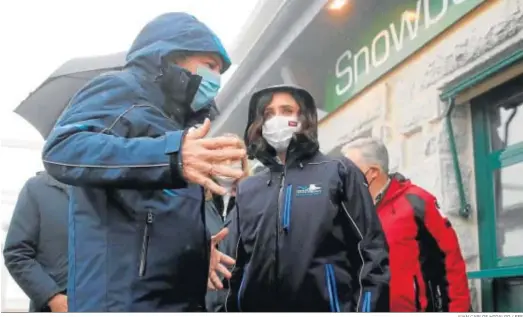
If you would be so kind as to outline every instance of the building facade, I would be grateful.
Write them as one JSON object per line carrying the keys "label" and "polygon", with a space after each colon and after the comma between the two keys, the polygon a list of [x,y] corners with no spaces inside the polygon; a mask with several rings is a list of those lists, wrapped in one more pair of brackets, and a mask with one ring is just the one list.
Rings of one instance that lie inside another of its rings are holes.
{"label": "building facade", "polygon": [[523,285],[523,209],[523,87],[523,0],[355,0],[349,1],[287,0],[230,79],[218,99],[223,114],[214,125],[212,134],[231,132],[243,135],[247,114],[248,96],[256,89],[273,84],[291,83],[298,84],[312,92],[319,104],[320,130],[320,146],[324,152],[336,154],[345,142],[361,136],[374,136],[383,140],[390,151],[392,170],[400,172],[437,196],[444,211],[457,231],[467,265],[474,311],[522,311]]}

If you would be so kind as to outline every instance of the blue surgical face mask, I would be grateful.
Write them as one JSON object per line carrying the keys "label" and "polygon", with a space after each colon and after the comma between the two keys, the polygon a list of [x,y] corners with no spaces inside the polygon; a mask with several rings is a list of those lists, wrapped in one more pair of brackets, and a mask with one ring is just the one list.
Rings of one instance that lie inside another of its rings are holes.
{"label": "blue surgical face mask", "polygon": [[221,81],[220,75],[212,71],[208,68],[200,65],[197,69],[196,74],[202,78],[201,82],[197,91],[190,106],[193,111],[197,112],[211,105],[210,103],[216,96],[220,88]]}

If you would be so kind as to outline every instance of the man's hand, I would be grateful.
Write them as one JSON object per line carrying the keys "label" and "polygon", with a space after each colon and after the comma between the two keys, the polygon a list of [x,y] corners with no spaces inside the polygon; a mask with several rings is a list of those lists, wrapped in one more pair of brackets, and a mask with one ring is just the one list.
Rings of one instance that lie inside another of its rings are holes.
{"label": "man's hand", "polygon": [[48,303],[48,305],[52,312],[68,312],[67,296],[62,294],[57,294],[51,298]]}
{"label": "man's hand", "polygon": [[235,260],[221,252],[216,248],[217,244],[225,238],[229,232],[227,228],[222,229],[222,230],[212,237],[211,243],[210,264],[209,268],[208,289],[214,290],[223,288],[223,285],[219,276],[218,272],[222,274],[225,278],[230,279],[232,275],[225,265],[235,265]]}
{"label": "man's hand", "polygon": [[220,163],[227,161],[236,161],[241,160],[245,157],[246,153],[242,143],[238,138],[226,136],[204,139],[210,129],[210,120],[207,118],[201,126],[188,132],[183,142],[181,156],[182,154],[183,176],[187,181],[201,185],[214,193],[221,195],[226,194],[226,190],[217,184],[212,180],[211,176],[220,176],[231,177],[237,179],[241,178],[244,173],[240,170],[234,169]]}

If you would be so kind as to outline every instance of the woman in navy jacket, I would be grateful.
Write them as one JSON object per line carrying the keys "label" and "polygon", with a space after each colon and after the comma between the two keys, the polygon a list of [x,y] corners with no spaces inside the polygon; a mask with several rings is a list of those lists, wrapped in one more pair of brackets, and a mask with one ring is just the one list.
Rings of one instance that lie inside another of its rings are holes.
{"label": "woman in navy jacket", "polygon": [[236,197],[238,241],[236,251],[236,262],[226,304],[227,311],[317,312],[328,311],[388,311],[389,292],[388,288],[389,278],[388,247],[363,175],[353,163],[344,158],[334,159],[320,153],[317,137],[317,119],[315,102],[310,94],[301,88],[290,86],[274,86],[257,92],[251,97],[245,140],[250,157],[260,160],[268,169],[239,183]]}

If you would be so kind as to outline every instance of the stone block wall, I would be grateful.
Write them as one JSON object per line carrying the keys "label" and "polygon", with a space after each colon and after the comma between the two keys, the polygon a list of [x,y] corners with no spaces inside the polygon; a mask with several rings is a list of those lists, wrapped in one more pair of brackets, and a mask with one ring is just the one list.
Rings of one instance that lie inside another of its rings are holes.
{"label": "stone block wall", "polygon": [[[439,97],[441,88],[447,83],[457,78],[483,62],[494,58],[507,47],[523,40],[523,0],[490,0],[430,44],[338,111],[320,123],[320,143],[325,151],[335,147],[340,142],[369,129],[388,146],[391,158],[391,169],[399,171],[438,197],[442,208],[452,222],[459,238],[463,254],[466,259],[468,272],[479,269],[477,225],[471,119],[470,105],[456,106],[452,119],[462,176],[468,201],[472,206],[472,214],[469,220],[458,216],[460,205],[447,132],[443,115],[447,106]],[[479,282],[471,282],[474,311],[479,311],[480,296]]]}

